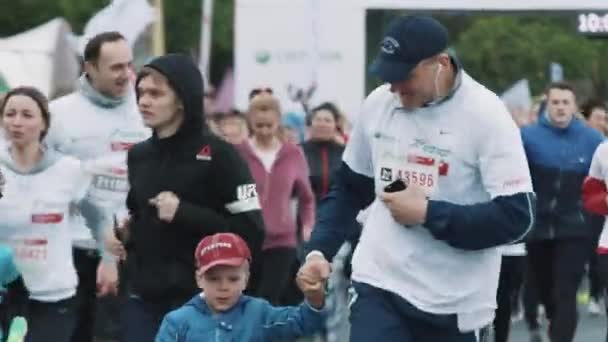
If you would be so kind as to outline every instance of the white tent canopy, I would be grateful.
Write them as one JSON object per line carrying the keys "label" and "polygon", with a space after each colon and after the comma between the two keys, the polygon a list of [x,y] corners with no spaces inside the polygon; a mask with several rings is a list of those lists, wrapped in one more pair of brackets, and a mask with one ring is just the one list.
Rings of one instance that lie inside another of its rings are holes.
{"label": "white tent canopy", "polygon": [[326,100],[335,102],[349,114],[356,113],[365,95],[365,40],[366,34],[365,23],[366,11],[370,9],[508,11],[545,11],[608,10],[608,0],[508,0],[482,0],[472,1],[450,0],[310,0],[236,0],[235,41],[235,74],[237,107],[242,109],[247,107],[247,95],[250,89],[260,85],[270,86],[289,108],[287,89],[289,83],[305,89],[315,80],[318,88],[312,99],[313,104]]}
{"label": "white tent canopy", "polygon": [[68,92],[73,88],[74,81],[78,76],[78,60],[69,47],[67,34],[71,31],[69,25],[64,19],[56,18],[44,24],[19,34],[0,40],[0,73],[10,87],[25,85],[36,87],[46,95],[51,97]]}

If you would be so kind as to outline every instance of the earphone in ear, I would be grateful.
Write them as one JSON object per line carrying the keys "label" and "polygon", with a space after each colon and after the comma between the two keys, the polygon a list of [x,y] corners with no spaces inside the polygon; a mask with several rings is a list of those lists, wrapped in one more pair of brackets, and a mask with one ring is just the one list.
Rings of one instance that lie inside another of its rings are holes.
{"label": "earphone in ear", "polygon": [[443,65],[440,63],[439,62],[436,69],[436,73],[438,74],[442,71]]}

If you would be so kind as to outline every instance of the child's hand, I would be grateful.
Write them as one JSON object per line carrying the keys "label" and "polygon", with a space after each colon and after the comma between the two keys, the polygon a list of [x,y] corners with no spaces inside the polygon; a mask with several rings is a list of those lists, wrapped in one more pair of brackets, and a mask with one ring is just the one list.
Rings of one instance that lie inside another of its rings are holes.
{"label": "child's hand", "polygon": [[312,306],[317,309],[322,309],[324,305],[325,295],[325,287],[326,281],[324,280],[319,281],[307,274],[300,272],[299,271],[296,280],[298,286],[303,293],[306,299],[310,304]]}

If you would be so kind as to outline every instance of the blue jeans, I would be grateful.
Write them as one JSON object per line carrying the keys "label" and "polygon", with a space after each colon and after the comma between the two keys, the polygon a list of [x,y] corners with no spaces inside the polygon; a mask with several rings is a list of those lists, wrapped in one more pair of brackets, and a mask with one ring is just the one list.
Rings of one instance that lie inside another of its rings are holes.
{"label": "blue jeans", "polygon": [[351,325],[350,342],[367,342],[371,341],[394,342],[483,342],[484,333],[476,332],[461,333],[457,327],[457,319],[455,315],[436,315],[421,311],[405,300],[397,295],[387,291],[379,289],[363,283],[352,282],[356,295],[351,306]]}

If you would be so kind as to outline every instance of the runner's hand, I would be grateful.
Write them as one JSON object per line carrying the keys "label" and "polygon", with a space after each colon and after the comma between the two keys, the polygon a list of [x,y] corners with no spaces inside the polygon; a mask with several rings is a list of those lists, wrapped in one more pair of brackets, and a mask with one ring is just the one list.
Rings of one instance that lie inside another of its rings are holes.
{"label": "runner's hand", "polygon": [[163,191],[153,198],[149,199],[149,204],[156,207],[159,219],[168,223],[172,222],[179,206],[180,201],[178,197],[172,192],[167,191]]}
{"label": "runner's hand", "polygon": [[426,219],[426,215],[428,200],[422,187],[411,184],[404,190],[391,193],[383,192],[380,196],[382,202],[386,205],[395,221],[396,221],[403,225],[409,226],[418,225],[424,223]]}
{"label": "runner's hand", "polygon": [[119,282],[118,277],[118,270],[117,263],[113,261],[102,261],[99,265],[97,271],[97,293],[99,297],[101,297],[112,294],[114,295],[118,295],[118,286]]}

